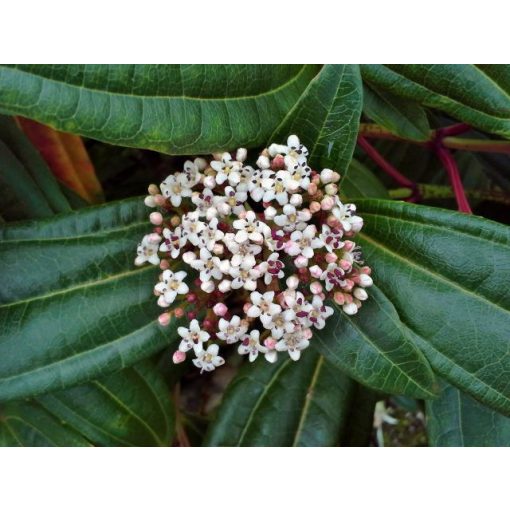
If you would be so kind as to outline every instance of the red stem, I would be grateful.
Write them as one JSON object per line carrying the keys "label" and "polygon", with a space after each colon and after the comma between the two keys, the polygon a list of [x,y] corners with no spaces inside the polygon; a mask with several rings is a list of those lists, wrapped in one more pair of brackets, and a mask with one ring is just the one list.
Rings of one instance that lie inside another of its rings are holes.
{"label": "red stem", "polygon": [[437,129],[436,132],[436,136],[442,138],[449,136],[456,136],[471,130],[471,126],[467,124],[463,123],[458,123],[446,127]]}
{"label": "red stem", "polygon": [[402,174],[378,152],[363,136],[358,136],[358,144],[366,153],[384,172],[395,180],[400,186],[416,189],[415,183]]}
{"label": "red stem", "polygon": [[435,150],[437,155],[441,161],[447,172],[455,195],[459,211],[469,214],[473,214],[465,193],[459,171],[455,160],[450,151],[438,143],[435,147]]}

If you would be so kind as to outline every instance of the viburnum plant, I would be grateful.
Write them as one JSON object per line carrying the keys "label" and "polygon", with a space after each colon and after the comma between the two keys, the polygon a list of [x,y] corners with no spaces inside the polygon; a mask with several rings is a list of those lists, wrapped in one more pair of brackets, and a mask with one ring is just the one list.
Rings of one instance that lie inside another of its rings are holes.
{"label": "viburnum plant", "polygon": [[[159,323],[166,327],[174,317],[188,317],[189,327],[179,327],[177,331],[182,339],[173,357],[174,363],[184,362],[189,351],[194,354],[193,364],[203,371],[211,371],[225,362],[219,354],[220,344],[239,344],[238,351],[253,363],[261,353],[271,364],[277,360],[278,352],[285,352],[296,362],[313,339],[313,328],[322,329],[334,310],[325,301],[332,298],[348,316],[356,314],[368,296],[365,288],[372,286],[371,269],[364,264],[361,249],[351,238],[362,229],[363,222],[353,203],[343,204],[338,196],[340,175],[332,169],[312,170],[307,162],[308,150],[295,135],[290,135],[286,145],[272,144],[260,154],[254,166],[247,164],[247,149],[239,148],[233,157],[229,152],[214,154],[211,162],[201,158],[185,162],[183,171],[169,175],[159,186],[151,185],[144,204],[159,211],[150,213],[153,232],[144,236],[137,249],[136,266],[148,262],[159,266],[163,271],[154,291],[162,308],[174,307],[159,316]],[[180,257],[190,270],[174,270],[172,261]],[[197,309],[210,309],[203,321],[199,323]]]}

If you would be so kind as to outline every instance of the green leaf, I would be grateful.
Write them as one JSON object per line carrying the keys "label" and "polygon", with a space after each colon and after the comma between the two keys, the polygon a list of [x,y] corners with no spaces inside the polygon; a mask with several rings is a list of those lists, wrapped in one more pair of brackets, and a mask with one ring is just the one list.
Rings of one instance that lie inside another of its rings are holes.
{"label": "green leaf", "polygon": [[373,85],[369,87],[365,85],[363,88],[363,112],[372,120],[386,128],[393,133],[405,139],[420,141],[424,141],[428,139],[430,135],[430,128],[426,113],[423,108],[416,103],[395,95],[384,90],[379,89]]}
{"label": "green leaf", "polygon": [[375,286],[370,288],[370,297],[363,305],[359,313],[353,316],[348,316],[333,302],[329,303],[335,310],[335,315],[329,318],[324,329],[314,331],[314,337],[317,347],[327,360],[346,372],[352,377],[362,383],[381,392],[406,395],[422,398],[432,398],[436,391],[433,373],[425,357],[414,345],[401,324],[396,310],[381,291]]}
{"label": "green leaf", "polygon": [[484,406],[449,384],[442,382],[442,392],[438,399],[426,403],[427,409],[427,427],[430,446],[443,447],[447,446],[456,447],[485,447],[510,446],[510,419]]}
{"label": "green leaf", "polygon": [[467,64],[458,65],[444,64],[417,64],[395,65],[365,64],[361,66],[363,78],[370,84],[396,95],[429,107],[444,111],[453,117],[482,130],[510,138],[510,72],[506,65],[497,70],[493,67],[479,66]]}
{"label": "green leaf", "polygon": [[310,151],[309,163],[318,168],[330,167],[343,173],[349,165],[357,138],[362,105],[362,86],[358,65],[325,65],[317,76],[312,80],[300,99],[273,134],[271,140],[282,142],[291,134],[297,134]]}
{"label": "green leaf", "polygon": [[345,425],[355,383],[329,363],[314,350],[310,349],[303,353],[299,363],[295,363],[286,356],[281,356],[276,364],[268,364],[262,360],[243,366],[240,372],[230,384],[225,394],[217,416],[210,426],[205,441],[205,446],[332,446],[336,444]]}
{"label": "green leaf", "polygon": [[81,210],[51,219],[0,227],[0,256],[0,278],[2,282],[0,296],[0,400],[20,398],[65,388],[131,365],[162,349],[171,342],[176,324],[164,330],[157,325],[158,307],[152,293],[159,269],[154,267],[134,269],[133,263],[136,245],[143,233],[151,230],[140,198]]}
{"label": "green leaf", "polygon": [[31,118],[58,129],[118,145],[151,149],[171,154],[189,154],[204,153],[241,146],[258,146],[267,142],[269,136],[301,94],[318,69],[316,65],[0,65],[0,109],[6,112]]}
{"label": "green leaf", "polygon": [[455,386],[470,394],[485,404],[505,414],[510,414],[510,391],[507,374],[510,370],[510,313],[510,294],[504,282],[510,281],[510,228],[485,219],[440,209],[398,202],[366,199],[358,201],[358,209],[366,224],[358,239],[365,253],[365,260],[374,269],[373,279],[390,299],[417,346],[424,352],[434,370]]}
{"label": "green leaf", "polygon": [[348,200],[354,199],[359,197],[372,198],[388,198],[388,191],[380,180],[364,165],[355,159],[353,159],[343,177],[340,184],[340,192],[342,197]]}

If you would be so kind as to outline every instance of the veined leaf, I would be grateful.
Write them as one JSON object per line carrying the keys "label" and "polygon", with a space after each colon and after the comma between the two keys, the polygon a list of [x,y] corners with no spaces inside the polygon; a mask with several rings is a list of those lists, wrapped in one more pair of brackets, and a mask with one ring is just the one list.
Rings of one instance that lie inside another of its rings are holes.
{"label": "veined leaf", "polygon": [[310,83],[297,104],[290,110],[281,124],[272,135],[271,139],[283,143],[289,134],[298,134],[302,141],[310,150],[309,164],[322,168],[327,167],[335,169],[342,173],[347,169],[351,159],[357,137],[362,105],[362,86],[358,66],[354,65],[325,65],[320,72]]}
{"label": "veined leaf", "polygon": [[359,237],[367,262],[374,270],[374,280],[396,307],[401,321],[408,327],[415,343],[425,354],[434,370],[454,385],[487,405],[505,414],[510,414],[510,385],[507,375],[510,370],[510,294],[508,285],[501,284],[510,280],[510,229],[506,226],[487,220],[450,211],[398,202],[366,199],[358,202],[358,209],[365,220],[365,226]]}
{"label": "veined leaf", "polygon": [[388,191],[380,180],[364,165],[355,159],[352,159],[347,170],[343,176],[340,185],[340,192],[342,199],[350,200],[358,197],[373,198],[388,198]]}
{"label": "veined leaf", "polygon": [[341,311],[335,303],[329,303],[335,310],[335,315],[329,318],[324,329],[314,331],[314,340],[321,353],[332,363],[363,384],[384,393],[409,395],[420,398],[432,398],[436,391],[433,373],[425,357],[414,345],[402,327],[396,310],[380,290],[375,286],[370,288],[370,296],[356,316],[349,316]]}
{"label": "veined leaf", "polygon": [[393,133],[405,139],[421,141],[428,140],[430,133],[430,128],[426,113],[423,108],[416,103],[395,95],[389,92],[379,89],[373,85],[370,87],[366,85],[363,88],[363,111],[368,117],[377,123],[385,127]]}
{"label": "veined leaf", "polygon": [[427,427],[430,446],[443,447],[447,446],[456,447],[483,447],[510,446],[510,419],[484,406],[449,384],[442,381],[442,390],[439,398],[426,403],[427,415]]}
{"label": "veined leaf", "polygon": [[173,328],[162,330],[157,323],[158,310],[152,291],[159,270],[153,267],[133,269],[133,251],[142,234],[151,227],[143,221],[148,212],[142,210],[135,199],[79,211],[51,219],[10,226],[2,225],[0,238],[9,239],[0,242],[0,276],[2,283],[0,314],[0,400],[20,398],[65,388],[131,365],[168,345],[172,339]]}
{"label": "veined leaf", "polygon": [[58,129],[118,145],[152,149],[171,154],[197,154],[243,146],[257,146],[267,142],[270,135],[299,97],[319,68],[313,65],[58,65],[0,65],[0,108],[5,112],[28,117]]}
{"label": "veined leaf", "polygon": [[345,426],[356,384],[312,349],[307,349],[298,363],[293,362],[288,356],[281,356],[277,363],[269,364],[262,360],[244,366],[226,391],[216,419],[212,423],[205,439],[205,445],[210,446],[334,446],[338,441]]}
{"label": "veined leaf", "polygon": [[395,65],[366,64],[361,66],[363,78],[377,87],[429,107],[441,110],[456,118],[484,131],[495,133],[510,139],[510,74],[506,66],[496,66],[503,68],[498,70],[491,66],[436,64],[417,64]]}

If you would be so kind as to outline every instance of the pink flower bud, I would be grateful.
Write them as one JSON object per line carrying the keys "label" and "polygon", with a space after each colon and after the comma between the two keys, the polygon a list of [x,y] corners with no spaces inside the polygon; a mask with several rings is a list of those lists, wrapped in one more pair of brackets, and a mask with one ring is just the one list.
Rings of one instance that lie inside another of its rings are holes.
{"label": "pink flower bud", "polygon": [[228,312],[228,307],[223,303],[218,303],[213,307],[213,311],[217,316],[222,317]]}
{"label": "pink flower bud", "polygon": [[370,267],[369,266],[365,266],[360,269],[361,274],[362,273],[365,274],[370,275],[372,271]]}
{"label": "pink flower bud", "polygon": [[347,272],[351,270],[352,266],[352,265],[349,261],[345,260],[342,259],[339,263],[340,268]]}
{"label": "pink flower bud", "polygon": [[280,154],[277,154],[274,158],[271,163],[271,169],[274,170],[281,170],[285,168],[285,163],[284,156]]}
{"label": "pink flower bud", "polygon": [[308,187],[308,190],[307,190],[310,196],[311,195],[312,196],[316,194],[318,190],[317,184],[313,182],[311,182]]}
{"label": "pink flower bud", "polygon": [[158,321],[161,326],[166,326],[170,323],[171,315],[168,313],[163,313],[158,317]]}
{"label": "pink flower bud", "polygon": [[163,221],[163,217],[161,213],[157,212],[152,212],[149,217],[150,221],[153,225],[161,225]]}
{"label": "pink flower bud", "polygon": [[327,224],[332,228],[341,228],[341,222],[335,216],[331,215],[327,217]]}
{"label": "pink flower bud", "polygon": [[303,268],[307,266],[308,264],[308,258],[305,257],[301,255],[299,255],[294,259],[294,263],[295,267],[299,268]]}
{"label": "pink flower bud", "polygon": [[276,340],[271,337],[267,337],[264,341],[264,345],[269,349],[274,349],[276,345]]}
{"label": "pink flower bud", "polygon": [[326,254],[325,257],[326,262],[331,263],[333,263],[337,261],[338,257],[335,253],[331,252]]}
{"label": "pink flower bud", "polygon": [[180,318],[184,317],[185,313],[184,309],[180,307],[178,307],[174,309],[174,312],[173,312],[176,318]]}
{"label": "pink flower bud", "polygon": [[316,281],[317,282],[313,282],[310,286],[310,289],[312,293],[312,294],[317,295],[321,294],[323,289],[321,284],[320,283]]}
{"label": "pink flower bud", "polygon": [[321,205],[320,203],[316,201],[312,201],[310,204],[309,208],[311,213],[314,214],[321,210]]}
{"label": "pink flower bud", "polygon": [[344,244],[344,249],[348,252],[352,251],[355,246],[355,243],[351,241],[347,240]]}
{"label": "pink flower bud", "polygon": [[161,206],[165,205],[166,201],[165,197],[163,195],[159,194],[158,194],[154,196],[154,201],[157,206]]}
{"label": "pink flower bud", "polygon": [[313,334],[312,330],[310,328],[306,328],[308,329],[303,330],[303,337],[308,340],[312,338]]}
{"label": "pink flower bud", "polygon": [[333,298],[334,300],[337,304],[342,306],[345,302],[345,295],[341,292],[335,292]]}
{"label": "pink flower bud", "polygon": [[186,354],[184,352],[177,350],[179,351],[175,351],[172,358],[174,364],[178,364],[183,362],[186,358]]}
{"label": "pink flower bud", "polygon": [[251,303],[246,302],[243,306],[243,311],[246,315],[247,314],[252,305]]}
{"label": "pink flower bud", "polygon": [[293,275],[289,277],[288,277],[286,281],[287,288],[293,290],[297,288],[299,284],[299,280],[297,276]]}
{"label": "pink flower bud", "polygon": [[322,270],[318,265],[315,265],[311,267],[310,266],[309,270],[312,277],[316,278],[320,278],[322,274],[323,271]]}
{"label": "pink flower bud", "polygon": [[322,210],[326,210],[324,211],[330,210],[334,207],[335,203],[334,199],[330,196],[325,196],[321,201],[320,205]]}
{"label": "pink flower bud", "polygon": [[344,287],[343,287],[345,291],[351,291],[353,288],[355,284],[355,283],[353,280],[349,279],[345,279],[344,282]]}
{"label": "pink flower bud", "polygon": [[162,261],[161,259],[159,266],[161,270],[164,270],[169,269],[170,265],[168,260],[164,259]]}

